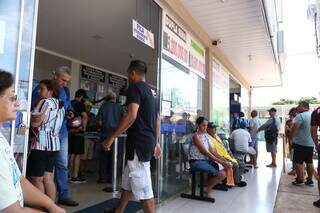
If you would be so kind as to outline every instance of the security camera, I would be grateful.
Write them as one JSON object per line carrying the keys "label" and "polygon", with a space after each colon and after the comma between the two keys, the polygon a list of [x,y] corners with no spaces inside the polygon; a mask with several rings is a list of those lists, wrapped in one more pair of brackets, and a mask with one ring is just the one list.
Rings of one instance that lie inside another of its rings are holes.
{"label": "security camera", "polygon": [[212,43],[213,46],[217,46],[218,44],[222,43],[222,40],[220,39],[216,39],[218,40],[213,40]]}

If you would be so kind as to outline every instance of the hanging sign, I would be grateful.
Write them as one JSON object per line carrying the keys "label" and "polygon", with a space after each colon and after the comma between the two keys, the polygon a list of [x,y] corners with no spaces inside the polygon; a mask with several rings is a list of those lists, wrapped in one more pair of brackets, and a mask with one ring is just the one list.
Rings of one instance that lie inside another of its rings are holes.
{"label": "hanging sign", "polygon": [[149,31],[140,24],[137,21],[133,20],[133,37],[134,37],[143,43],[151,47],[152,48],[154,48],[154,35],[153,33]]}
{"label": "hanging sign", "polygon": [[81,78],[91,80],[91,81],[105,83],[106,75],[107,74],[103,71],[90,67],[83,65],[81,65],[80,68],[81,74]]}

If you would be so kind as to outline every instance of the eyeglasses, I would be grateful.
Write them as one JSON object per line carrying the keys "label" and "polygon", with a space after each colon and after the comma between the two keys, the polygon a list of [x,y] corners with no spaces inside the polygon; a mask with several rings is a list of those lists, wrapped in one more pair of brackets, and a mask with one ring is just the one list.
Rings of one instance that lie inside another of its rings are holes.
{"label": "eyeglasses", "polygon": [[7,99],[8,101],[12,102],[16,102],[18,99],[18,97],[15,93],[15,95],[8,96],[2,95],[0,97],[3,97]]}

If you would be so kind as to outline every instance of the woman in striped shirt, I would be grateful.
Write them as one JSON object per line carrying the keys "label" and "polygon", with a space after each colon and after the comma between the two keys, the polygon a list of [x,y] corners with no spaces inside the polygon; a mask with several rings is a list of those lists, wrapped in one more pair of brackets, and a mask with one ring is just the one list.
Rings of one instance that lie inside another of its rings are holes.
{"label": "woman in striped shirt", "polygon": [[39,85],[39,94],[41,99],[32,113],[33,117],[31,120],[31,126],[34,130],[35,139],[31,142],[31,153],[28,159],[27,175],[33,185],[52,199],[55,200],[56,190],[53,178],[53,172],[55,157],[60,149],[59,133],[64,117],[65,111],[62,105],[56,97],[54,90],[54,83],[50,80],[42,80]]}

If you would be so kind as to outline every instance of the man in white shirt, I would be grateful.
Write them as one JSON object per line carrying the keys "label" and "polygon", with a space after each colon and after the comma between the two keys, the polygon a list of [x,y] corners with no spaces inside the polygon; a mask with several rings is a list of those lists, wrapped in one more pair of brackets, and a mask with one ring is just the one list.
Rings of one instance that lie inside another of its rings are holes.
{"label": "man in white shirt", "polygon": [[255,156],[256,152],[253,147],[249,146],[249,143],[253,142],[249,133],[246,129],[247,126],[246,126],[244,122],[243,124],[240,124],[240,128],[233,131],[230,137],[232,139],[233,143],[233,151],[236,153],[251,154],[249,155]]}
{"label": "man in white shirt", "polygon": [[[0,131],[0,212],[9,213],[32,212],[43,212],[43,210],[52,213],[64,213],[65,211],[56,205],[54,203],[51,199],[42,193],[23,177],[14,158],[12,150],[8,142]],[[0,127],[2,122],[15,120],[19,105],[17,97],[14,93],[13,81],[13,77],[10,73],[0,70]]]}
{"label": "man in white shirt", "polygon": [[255,110],[254,109],[251,113],[251,117],[252,117],[249,122],[249,130],[252,141],[251,146],[255,149],[256,153],[255,157],[255,161],[252,159],[254,167],[257,168],[257,164],[258,150],[258,145],[259,137],[258,130],[261,125],[260,121],[257,115],[258,115],[257,111]]}

